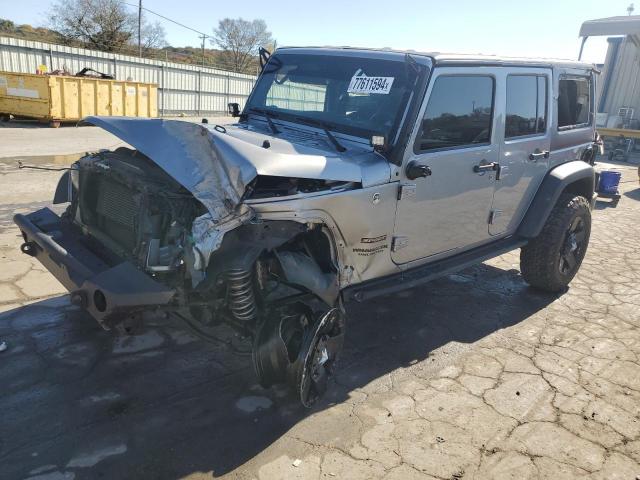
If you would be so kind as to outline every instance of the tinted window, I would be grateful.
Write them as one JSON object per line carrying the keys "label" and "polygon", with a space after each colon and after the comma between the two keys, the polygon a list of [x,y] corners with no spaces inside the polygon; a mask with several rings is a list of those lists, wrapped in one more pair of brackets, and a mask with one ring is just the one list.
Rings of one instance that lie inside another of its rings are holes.
{"label": "tinted window", "polygon": [[561,78],[559,82],[558,109],[558,128],[565,127],[585,125],[590,123],[590,81],[586,78]]}
{"label": "tinted window", "polygon": [[509,138],[544,133],[546,129],[546,78],[541,76],[509,75],[507,79],[507,88],[505,138]]}
{"label": "tinted window", "polygon": [[494,82],[493,77],[481,76],[440,76],[436,80],[431,93],[423,120],[419,143],[420,150],[466,146],[489,143],[490,139],[492,118]]}

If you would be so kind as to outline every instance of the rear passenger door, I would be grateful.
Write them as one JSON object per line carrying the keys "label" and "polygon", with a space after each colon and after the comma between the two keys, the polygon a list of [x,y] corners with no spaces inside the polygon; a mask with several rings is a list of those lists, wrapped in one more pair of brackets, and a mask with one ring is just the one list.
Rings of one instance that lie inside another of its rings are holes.
{"label": "rear passenger door", "polygon": [[495,184],[495,190],[489,220],[489,233],[494,236],[513,233],[519,224],[548,169],[550,144],[550,131],[549,124],[551,103],[550,96],[552,81],[551,69],[537,68],[504,68],[501,83],[504,89],[504,122],[500,129],[502,138],[499,163],[500,167],[499,177]]}

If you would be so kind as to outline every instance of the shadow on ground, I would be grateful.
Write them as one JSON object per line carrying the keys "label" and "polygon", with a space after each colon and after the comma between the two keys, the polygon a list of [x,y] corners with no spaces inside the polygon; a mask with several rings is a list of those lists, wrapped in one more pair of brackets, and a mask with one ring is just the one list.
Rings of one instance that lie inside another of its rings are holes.
{"label": "shadow on ground", "polygon": [[640,202],[640,188],[636,188],[635,190],[628,191],[624,193],[624,196],[634,200],[639,200]]}
{"label": "shadow on ground", "polygon": [[556,296],[537,294],[526,286],[516,270],[505,271],[484,264],[416,289],[346,307],[350,314],[347,343],[338,376],[330,394],[310,412],[299,407],[280,389],[263,390],[257,386],[249,358],[233,353],[227,345],[203,343],[168,321],[152,323],[142,336],[122,337],[101,330],[89,316],[69,305],[66,297],[40,302],[0,315],[0,336],[11,348],[0,355],[0,469],[2,478],[18,478],[45,471],[73,471],[78,478],[178,478],[197,472],[213,472],[214,477],[230,472],[263,451],[304,417],[349,399],[351,392],[393,371],[417,363],[437,366],[441,360],[429,356],[436,348],[451,343],[450,353],[495,331],[519,323],[551,303]]}

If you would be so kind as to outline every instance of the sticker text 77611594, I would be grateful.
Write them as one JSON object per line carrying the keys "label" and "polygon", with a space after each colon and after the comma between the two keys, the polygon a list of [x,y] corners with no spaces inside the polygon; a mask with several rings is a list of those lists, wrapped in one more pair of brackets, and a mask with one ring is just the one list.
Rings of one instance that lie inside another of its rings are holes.
{"label": "sticker text 77611594", "polygon": [[348,87],[348,93],[365,94],[373,93],[376,94],[388,94],[394,81],[394,77],[389,77],[367,76],[360,72],[356,72],[356,75],[353,76]]}

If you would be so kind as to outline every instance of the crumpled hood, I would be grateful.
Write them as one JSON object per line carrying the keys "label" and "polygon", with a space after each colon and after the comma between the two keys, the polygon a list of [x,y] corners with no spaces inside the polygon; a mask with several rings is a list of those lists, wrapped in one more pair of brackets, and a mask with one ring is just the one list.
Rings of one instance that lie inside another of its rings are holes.
{"label": "crumpled hood", "polygon": [[119,117],[87,117],[82,123],[98,126],[119,138],[147,156],[190,192],[206,207],[214,220],[221,221],[233,215],[235,208],[239,203],[248,183],[256,177],[256,170],[252,165],[228,151],[228,146],[223,142],[218,142],[210,130],[200,125],[188,122],[158,119],[139,119]]}
{"label": "crumpled hood", "polygon": [[[227,126],[223,128],[177,120],[128,118],[124,117],[88,117],[82,122],[103,128],[141,152],[151,159],[189,191],[206,207],[215,221],[223,221],[234,213],[249,183],[258,175],[265,175],[353,182],[359,182],[365,187],[387,182],[390,174],[389,165],[382,157],[365,148],[349,145],[347,152],[337,153],[323,133],[281,126],[282,133],[275,137],[254,126]],[[265,139],[270,143],[270,148],[263,148]]]}

